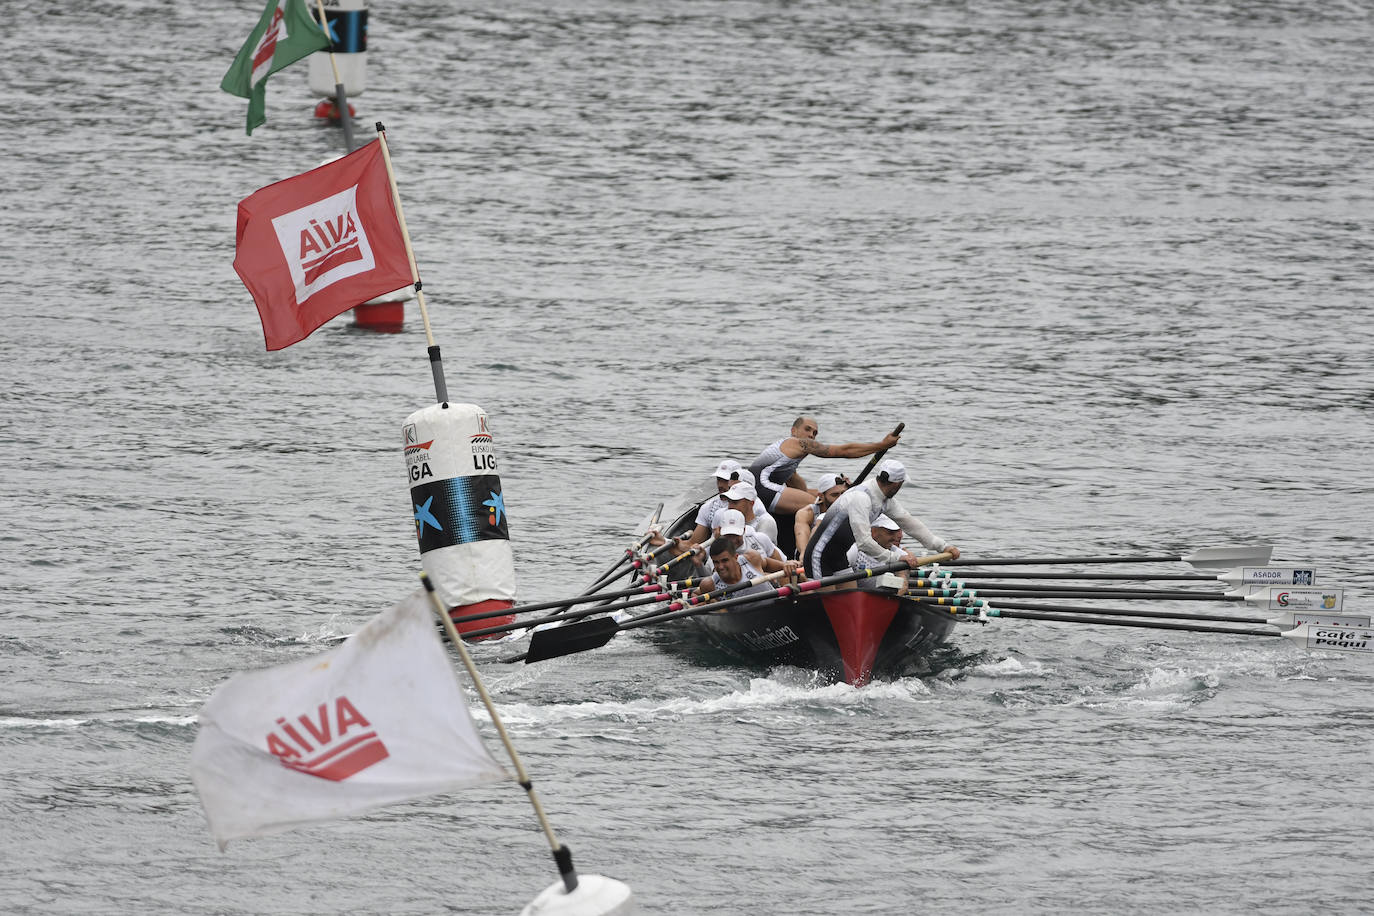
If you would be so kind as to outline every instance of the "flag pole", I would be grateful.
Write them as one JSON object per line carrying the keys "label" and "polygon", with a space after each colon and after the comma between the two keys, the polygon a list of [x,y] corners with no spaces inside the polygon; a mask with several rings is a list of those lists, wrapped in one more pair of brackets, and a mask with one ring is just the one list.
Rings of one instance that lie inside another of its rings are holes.
{"label": "flag pole", "polygon": [[431,327],[422,286],[418,271],[389,152],[384,125],[379,120],[376,125],[394,202],[411,271],[418,304],[422,318],[428,345],[428,350],[438,403],[446,403],[448,399],[439,346],[435,342]]}
{"label": "flag pole", "polygon": [[549,843],[566,890],[569,894],[578,888],[578,879],[569,849],[558,841],[548,820],[515,748],[508,735],[493,703],[468,653],[453,621],[428,576],[422,572],[421,580],[450,641],[456,649],[489,714],[506,749],[516,771],[519,783],[525,790]]}
{"label": "flag pole", "polygon": [[323,0],[316,0],[319,17],[319,22],[326,35],[330,39],[329,58],[335,82],[335,97],[341,125],[343,129],[346,152],[352,152],[355,147],[352,130],[352,123],[345,90],[339,71],[336,58],[333,49],[333,37],[329,30]]}

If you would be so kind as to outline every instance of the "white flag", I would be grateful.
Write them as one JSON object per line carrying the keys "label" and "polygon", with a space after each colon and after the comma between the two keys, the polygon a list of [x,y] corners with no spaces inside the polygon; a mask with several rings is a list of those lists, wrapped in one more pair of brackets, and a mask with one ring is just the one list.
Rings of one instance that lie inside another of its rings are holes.
{"label": "white flag", "polygon": [[409,799],[509,777],[482,745],[446,651],[436,631],[424,590],[375,617],[341,646],[321,655],[269,669],[235,675],[212,695],[199,714],[200,729],[192,751],[192,777],[221,851],[229,840],[279,832],[304,824],[343,817]]}

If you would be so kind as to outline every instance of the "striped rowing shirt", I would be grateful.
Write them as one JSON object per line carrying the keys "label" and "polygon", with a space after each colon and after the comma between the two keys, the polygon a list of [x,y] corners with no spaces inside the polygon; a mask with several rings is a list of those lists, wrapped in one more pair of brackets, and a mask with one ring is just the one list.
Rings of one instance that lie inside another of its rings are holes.
{"label": "striped rowing shirt", "polygon": [[743,537],[744,549],[758,551],[763,557],[781,557],[781,553],[772,539],[765,533],[758,530],[752,525],[746,524]]}
{"label": "striped rowing shirt", "polygon": [[749,467],[750,472],[754,475],[758,489],[766,504],[771,508],[781,490],[795,473],[805,455],[797,458],[790,458],[782,452],[781,447],[786,438],[778,440],[765,448]]}
{"label": "striped rowing shirt", "polygon": [[[713,531],[718,525],[717,514],[729,507],[721,494],[702,503],[695,519],[695,523]],[[753,505],[755,522],[769,515],[761,499],[756,498]]]}
{"label": "striped rowing shirt", "polygon": [[850,546],[847,552],[847,557],[851,570],[858,571],[872,569],[889,562],[903,558],[905,554],[899,549],[892,549],[887,553],[880,557],[859,550],[858,545],[854,544]]}
{"label": "striped rowing shirt", "polygon": [[[743,575],[742,581],[760,579],[763,574],[758,570],[742,555],[737,555],[737,559]],[[761,582],[755,585],[745,587],[724,597],[731,598],[739,597],[743,595],[774,591],[773,586],[769,583]],[[718,572],[712,572],[713,590],[727,587]]]}
{"label": "striped rowing shirt", "polygon": [[846,566],[846,553],[851,545],[857,544],[860,551],[876,556],[900,550],[886,551],[871,537],[871,525],[884,513],[898,523],[903,531],[931,550],[942,551],[949,545],[944,539],[937,536],[919,519],[909,513],[894,499],[886,499],[874,479],[844,492],[832,505],[822,524],[815,529],[804,555],[807,575],[818,579]]}

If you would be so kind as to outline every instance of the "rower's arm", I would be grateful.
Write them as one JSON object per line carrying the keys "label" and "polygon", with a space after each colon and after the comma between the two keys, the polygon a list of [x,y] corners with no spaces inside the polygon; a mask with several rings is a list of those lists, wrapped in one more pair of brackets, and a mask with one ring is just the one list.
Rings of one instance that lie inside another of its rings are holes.
{"label": "rower's arm", "polygon": [[[854,537],[854,542],[859,552],[867,554],[873,557],[881,557],[890,555],[890,551],[881,545],[872,537],[869,516],[869,504],[862,500],[857,500],[850,505],[847,519]],[[870,495],[865,491],[864,496]],[[830,511],[835,511],[833,506]]]}
{"label": "rower's arm", "polygon": [[949,544],[943,539],[936,535],[919,519],[906,510],[894,499],[888,499],[883,510],[891,519],[899,524],[904,532],[914,537],[925,547],[938,552],[944,550]]}
{"label": "rower's arm", "polygon": [[679,543],[683,550],[689,549],[706,541],[711,532],[703,524],[697,524],[690,535],[684,540],[679,539]]}
{"label": "rower's arm", "polygon": [[813,506],[807,506],[797,512],[794,516],[794,539],[797,546],[797,556],[801,556],[812,533],[812,525],[814,518],[814,510]]}
{"label": "rower's arm", "polygon": [[[897,444],[900,437],[890,434],[879,442],[867,443],[850,443],[831,445],[808,439],[795,439],[800,454],[791,456],[811,455],[827,458],[859,458],[868,456],[882,450],[888,449]],[[783,450],[787,451],[785,442]]]}

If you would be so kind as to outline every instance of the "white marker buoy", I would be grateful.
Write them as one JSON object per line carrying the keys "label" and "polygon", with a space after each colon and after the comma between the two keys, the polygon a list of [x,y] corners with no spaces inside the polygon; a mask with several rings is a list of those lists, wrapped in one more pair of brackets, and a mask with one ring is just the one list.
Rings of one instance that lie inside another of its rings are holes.
{"label": "white marker buoy", "polygon": [[[512,607],[516,592],[513,557],[508,532],[506,511],[494,447],[486,412],[476,405],[444,402],[415,411],[406,419],[403,430],[404,451],[416,532],[423,567],[445,604],[458,615]],[[486,627],[507,621],[493,618],[482,623]]]}
{"label": "white marker buoy", "polygon": [[[347,97],[351,99],[363,93],[365,87],[368,14],[365,0],[314,0],[323,4],[332,44],[330,49],[315,52],[309,56],[309,86],[311,91],[328,97],[318,105],[315,112],[317,117],[339,119],[335,98],[336,83],[334,65],[338,68],[338,81],[343,84]],[[329,60],[332,51],[334,64]],[[350,115],[354,114],[350,105]]]}
{"label": "white marker buoy", "polygon": [[547,888],[522,910],[521,916],[623,916],[636,912],[631,888],[625,883],[599,875],[579,875],[577,888],[569,894],[562,881],[556,882]]}

